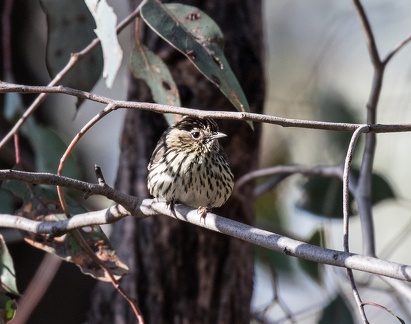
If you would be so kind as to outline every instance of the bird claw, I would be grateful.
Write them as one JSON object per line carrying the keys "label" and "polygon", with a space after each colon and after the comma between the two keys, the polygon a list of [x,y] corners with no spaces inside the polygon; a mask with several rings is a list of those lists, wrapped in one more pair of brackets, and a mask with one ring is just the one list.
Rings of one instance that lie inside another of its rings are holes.
{"label": "bird claw", "polygon": [[166,203],[166,207],[172,212],[173,216],[177,218],[175,210],[175,202],[173,201],[167,201]]}
{"label": "bird claw", "polygon": [[197,214],[201,215],[200,216],[200,221],[202,218],[205,222],[205,219],[209,210],[209,208],[208,207],[204,207],[200,206],[197,210]]}

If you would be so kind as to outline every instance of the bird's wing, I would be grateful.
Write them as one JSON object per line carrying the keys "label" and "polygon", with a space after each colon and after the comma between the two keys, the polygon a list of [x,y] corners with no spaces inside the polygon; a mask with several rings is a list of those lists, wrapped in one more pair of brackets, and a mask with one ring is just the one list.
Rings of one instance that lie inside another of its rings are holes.
{"label": "bird's wing", "polygon": [[166,137],[164,136],[162,136],[157,144],[157,145],[151,157],[150,162],[148,166],[148,170],[150,170],[154,168],[159,162],[163,156],[166,150],[166,140],[165,142]]}

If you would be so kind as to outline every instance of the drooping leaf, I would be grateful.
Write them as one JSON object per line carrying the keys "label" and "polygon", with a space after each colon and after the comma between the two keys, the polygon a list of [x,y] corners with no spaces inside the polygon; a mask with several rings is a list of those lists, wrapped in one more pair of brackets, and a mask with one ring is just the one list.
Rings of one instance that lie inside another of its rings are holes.
{"label": "drooping leaf", "polygon": [[[177,86],[174,81],[168,68],[162,60],[145,46],[141,42],[137,36],[131,55],[131,70],[135,78],[144,80],[150,89],[155,102],[166,105],[179,106],[181,105],[180,98]],[[166,118],[169,124],[170,125],[177,121],[172,119],[172,114],[166,114]]]}
{"label": "drooping leaf", "polygon": [[[17,214],[26,218],[39,221],[53,222],[66,219],[59,202],[55,189],[44,186],[33,186],[15,181],[8,180],[3,182],[2,187],[10,191],[18,197],[23,198],[23,205]],[[24,238],[27,242],[35,247],[56,255],[66,261],[74,263],[80,268],[82,272],[102,281],[109,281],[109,279],[100,267],[82,248],[75,235],[68,233],[62,236],[57,236],[41,235],[34,233],[22,232]],[[94,253],[111,271],[114,276],[119,279],[128,272],[127,266],[120,261],[106,236],[99,226],[89,226],[78,231],[83,239]],[[69,197],[65,197],[71,214],[85,213],[87,211]]]}
{"label": "drooping leaf", "polygon": [[[299,208],[311,213],[311,214],[333,218],[343,218],[342,185],[342,181],[337,178],[323,178],[317,177],[307,180],[302,186],[302,195],[295,205]],[[396,197],[395,193],[390,184],[380,175],[376,173],[373,173],[372,178],[372,192],[371,201],[373,205],[387,199],[392,199]],[[350,196],[350,208],[349,212],[350,216],[354,215],[356,210],[351,193]],[[358,180],[359,173],[358,169],[353,168],[352,171],[353,180]]]}
{"label": "drooping leaf", "polygon": [[355,323],[352,315],[344,299],[338,294],[335,299],[334,299],[325,307],[321,317],[318,323],[321,324],[326,324],[330,323],[337,324],[353,324]]}
{"label": "drooping leaf", "polygon": [[238,111],[242,111],[249,112],[249,107],[245,96],[223,53],[223,35],[220,29],[214,21],[202,11],[194,7],[177,3],[163,4],[156,0],[149,0],[142,8],[141,13],[144,20],[157,34],[186,56],[198,69],[202,73],[221,90],[224,95],[231,101]]}
{"label": "drooping leaf", "polygon": [[0,235],[0,255],[1,259],[0,264],[0,275],[2,292],[6,292],[14,294],[19,295],[18,289],[17,289],[15,272],[14,268],[14,264],[4,239],[2,235]]}
{"label": "drooping leaf", "polygon": [[[315,281],[318,283],[321,283],[321,268],[320,264],[315,262],[309,261],[299,258],[298,259],[298,263],[303,271],[307,274]],[[312,234],[308,240],[307,243],[318,246],[322,246],[322,240],[323,234],[321,229],[316,229]]]}
{"label": "drooping leaf", "polygon": [[[95,26],[94,20],[83,0],[39,0],[47,17],[47,23],[48,35],[46,53],[46,61],[48,70],[51,77],[55,77],[69,61],[72,54],[83,50],[95,38],[95,34],[93,30]],[[61,84],[78,89],[86,91],[90,91],[94,86],[101,76],[103,65],[103,58],[101,46],[97,46],[88,55],[78,62],[76,66],[63,78]]]}
{"label": "drooping leaf", "polygon": [[[83,273],[91,276],[96,279],[109,282],[110,279],[105,272],[90,256],[83,248],[73,233],[70,232],[60,237],[55,237],[51,238],[48,236],[31,233],[27,233],[24,238],[28,243],[35,247],[56,255],[66,261],[71,262],[77,265]],[[78,232],[97,258],[107,267],[117,280],[128,273],[128,267],[123,263],[119,259],[106,236],[99,226],[95,225],[79,229]],[[44,221],[51,221],[64,220],[67,218],[63,213],[58,215],[50,215],[39,218]]]}
{"label": "drooping leaf", "polygon": [[106,84],[108,88],[112,87],[116,75],[121,65],[123,53],[118,41],[116,28],[117,22],[117,17],[112,8],[107,4],[106,0],[85,0],[86,4],[93,16],[97,26],[95,32],[101,42],[104,59],[104,65],[103,76],[106,80]]}

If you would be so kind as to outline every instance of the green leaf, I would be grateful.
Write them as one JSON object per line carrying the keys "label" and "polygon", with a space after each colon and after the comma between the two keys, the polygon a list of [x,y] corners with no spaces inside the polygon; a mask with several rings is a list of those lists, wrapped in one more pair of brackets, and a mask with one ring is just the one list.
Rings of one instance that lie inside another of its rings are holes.
{"label": "green leaf", "polygon": [[344,299],[340,295],[336,295],[338,296],[333,300],[325,307],[321,317],[318,323],[321,324],[326,324],[330,323],[337,324],[354,324],[354,320],[352,315]]}
{"label": "green leaf", "polygon": [[[342,189],[342,181],[338,178],[323,178],[317,177],[307,180],[302,187],[302,195],[296,204],[297,207],[318,216],[323,216],[331,218],[343,218]],[[373,173],[372,178],[372,193],[371,200],[373,205],[387,199],[392,199],[396,197],[395,192],[387,181],[380,175],[376,173]],[[351,216],[356,213],[355,205],[354,205],[352,196],[350,193],[350,206],[349,215]],[[358,169],[353,168],[352,171],[353,180],[358,180],[359,173]]]}
{"label": "green leaf", "polygon": [[17,307],[17,304],[15,300],[6,295],[0,294],[0,322],[2,323],[6,323],[13,319],[15,315]]}
{"label": "green leaf", "polygon": [[[307,274],[315,281],[318,283],[321,283],[321,265],[318,263],[298,258],[298,263],[301,267],[302,270]],[[322,242],[323,232],[320,228],[314,231],[314,232],[310,237],[307,243],[318,246],[322,246]]]}
{"label": "green leaf", "polygon": [[119,44],[116,30],[117,18],[112,8],[107,4],[106,0],[84,0],[94,18],[97,26],[95,32],[101,42],[104,59],[104,64],[103,77],[106,78],[106,84],[108,88],[111,88],[114,82],[115,77],[121,65],[123,54],[123,52]]}
{"label": "green leaf", "polygon": [[202,11],[197,8],[190,6],[176,3],[168,4],[163,4],[156,0],[150,0],[142,7],[141,14],[145,22],[161,37],[186,56],[198,69],[202,73],[221,90],[224,95],[231,101],[238,111],[249,112],[249,107],[245,96],[223,53],[223,34],[215,22],[207,15]]}
{"label": "green leaf", "polygon": [[[48,35],[46,53],[46,61],[50,76],[55,77],[69,61],[72,54],[83,50],[95,37],[94,29],[95,25],[93,18],[83,0],[39,0],[47,17],[47,21]],[[63,79],[61,84],[86,91],[90,91],[99,79],[101,75],[103,64],[103,59],[101,46],[97,46],[72,69]]]}
{"label": "green leaf", "polygon": [[[155,102],[162,104],[176,106],[181,106],[180,98],[177,86],[174,81],[168,68],[162,60],[145,46],[141,42],[137,36],[131,55],[130,66],[131,64],[131,70],[135,78],[144,80],[150,89]],[[177,121],[173,120],[172,114],[166,114],[165,116],[169,124],[170,125]]]}
{"label": "green leaf", "polygon": [[4,239],[2,235],[0,235],[0,254],[1,258],[0,267],[0,275],[2,291],[3,291],[17,295],[19,295],[18,288],[17,290],[15,271],[13,261],[9,252],[6,244]]}

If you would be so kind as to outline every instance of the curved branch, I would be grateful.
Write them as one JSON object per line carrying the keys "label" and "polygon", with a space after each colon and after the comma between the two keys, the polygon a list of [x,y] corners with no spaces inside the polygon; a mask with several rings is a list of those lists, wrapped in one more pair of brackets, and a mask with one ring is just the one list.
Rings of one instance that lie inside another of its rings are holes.
{"label": "curved branch", "polygon": [[350,141],[345,160],[344,164],[343,181],[343,224],[344,222],[343,231],[343,243],[344,251],[349,252],[349,212],[350,208],[349,195],[349,189],[350,179],[349,179],[351,164],[353,156],[354,151],[359,138],[361,134],[366,132],[369,127],[365,126],[357,129],[353,134]]}

